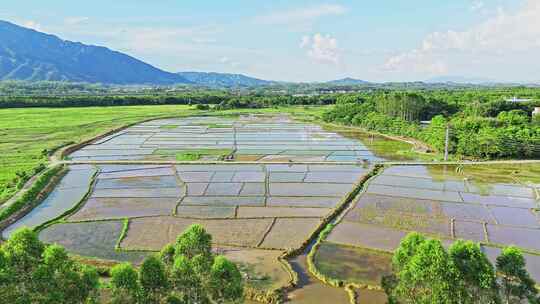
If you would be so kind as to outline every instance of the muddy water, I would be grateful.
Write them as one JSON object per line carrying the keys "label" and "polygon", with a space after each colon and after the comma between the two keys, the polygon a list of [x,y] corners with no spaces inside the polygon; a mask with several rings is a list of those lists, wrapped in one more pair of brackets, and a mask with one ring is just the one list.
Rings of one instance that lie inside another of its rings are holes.
{"label": "muddy water", "polygon": [[385,293],[381,291],[370,290],[364,289],[359,289],[355,290],[358,295],[357,304],[386,304],[387,302],[387,298]]}
{"label": "muddy water", "polygon": [[304,304],[324,304],[328,303],[337,304],[348,304],[349,300],[348,296],[344,289],[340,288],[335,288],[325,284],[316,278],[308,271],[306,253],[289,261],[294,271],[298,272],[299,280],[298,288],[288,294],[288,301],[285,303]]}

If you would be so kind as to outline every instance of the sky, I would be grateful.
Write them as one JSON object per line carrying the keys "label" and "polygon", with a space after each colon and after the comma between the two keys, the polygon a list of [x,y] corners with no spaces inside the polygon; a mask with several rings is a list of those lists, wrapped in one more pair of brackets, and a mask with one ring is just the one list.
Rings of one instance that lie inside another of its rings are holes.
{"label": "sky", "polygon": [[264,79],[295,82],[324,81],[347,77],[379,82],[426,80],[443,76],[455,76],[496,81],[540,82],[540,0],[359,0],[325,1],[287,0],[258,1],[248,0],[159,0],[100,0],[84,1],[62,0],[1,0],[0,19],[59,36],[63,39],[104,46],[126,53],[167,71],[207,71],[241,73]]}

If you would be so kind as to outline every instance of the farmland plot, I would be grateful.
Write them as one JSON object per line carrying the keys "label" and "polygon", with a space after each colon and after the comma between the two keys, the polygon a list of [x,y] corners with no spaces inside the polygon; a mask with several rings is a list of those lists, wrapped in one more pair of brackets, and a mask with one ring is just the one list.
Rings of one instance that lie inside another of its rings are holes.
{"label": "farmland plot", "polygon": [[[194,117],[178,119],[168,119],[151,121],[136,125],[101,139],[69,155],[70,159],[77,161],[151,160],[158,161],[176,160],[181,161],[208,160],[206,161],[228,159],[241,161],[292,162],[338,162],[379,161],[394,156],[387,147],[389,141],[379,138],[363,135],[348,133],[339,134],[316,125],[296,123],[287,118],[269,118],[242,116],[238,118]],[[401,149],[407,149],[406,144],[401,143]]]}
{"label": "farmland plot", "polygon": [[[540,222],[536,209],[540,202],[537,186],[540,177],[534,173],[538,168],[533,165],[509,167],[505,166],[471,165],[453,166],[432,165],[428,166],[391,166],[371,180],[366,190],[330,234],[327,240],[337,246],[356,246],[358,250],[369,249],[391,252],[397,248],[401,239],[410,231],[417,231],[442,240],[445,245],[456,239],[462,239],[480,242],[489,248],[495,248],[501,246],[516,245],[527,252],[531,270],[536,270],[540,257],[540,248],[537,241],[540,236]],[[328,265],[329,261],[320,261],[321,265]],[[540,279],[540,274],[536,271],[536,279]],[[318,257],[323,260],[324,253]]]}
{"label": "farmland plot", "polygon": [[6,237],[14,229],[24,225],[35,227],[44,223],[49,223],[40,227],[40,237],[44,242],[61,244],[74,254],[98,259],[139,262],[148,254],[171,242],[191,224],[202,224],[212,236],[215,250],[240,263],[251,287],[270,290],[289,284],[290,275],[277,259],[286,251],[302,248],[331,214],[341,205],[363,177],[371,171],[373,162],[402,157],[389,152],[388,140],[377,137],[362,137],[358,134],[339,133],[312,124],[296,123],[284,116],[248,116],[230,118],[208,117],[192,117],[180,119],[165,119],[141,123],[97,140],[68,155],[70,172],[42,205],[3,232]]}

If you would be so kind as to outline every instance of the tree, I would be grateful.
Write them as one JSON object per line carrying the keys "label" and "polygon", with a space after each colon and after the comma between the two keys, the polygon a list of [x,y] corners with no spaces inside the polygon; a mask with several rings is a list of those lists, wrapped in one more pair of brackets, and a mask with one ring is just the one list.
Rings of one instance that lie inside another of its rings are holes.
{"label": "tree", "polygon": [[394,275],[384,279],[383,284],[384,288],[388,295],[390,303],[455,303],[460,292],[456,289],[457,277],[457,273],[456,269],[444,248],[439,240],[426,239],[422,236],[416,233],[412,233],[403,239],[395,253],[393,259],[393,265]]}
{"label": "tree", "polygon": [[38,238],[37,233],[27,228],[23,228],[16,231],[7,242],[0,247],[0,297],[4,303],[86,303],[96,299],[99,286],[98,272],[92,267],[81,265],[70,258],[63,247],[56,245],[45,246]]}
{"label": "tree", "polygon": [[235,264],[220,256],[215,256],[212,252],[211,237],[201,225],[191,225],[185,232],[178,236],[174,244],[169,244],[163,247],[159,255],[147,257],[143,262],[138,272],[134,267],[127,263],[116,265],[111,271],[112,278],[111,282],[114,303],[140,303],[203,304],[233,302],[243,299],[243,282],[242,277]]}
{"label": "tree", "polygon": [[392,261],[393,274],[383,277],[382,286],[388,297],[389,304],[407,303],[414,304],[421,303],[498,304],[502,300],[507,304],[522,304],[524,300],[536,304],[540,303],[535,285],[525,268],[525,260],[520,250],[515,247],[507,247],[497,259],[497,272],[481,249],[480,245],[472,242],[459,240],[452,244],[447,252],[439,240],[427,239],[417,233],[411,233],[401,241],[399,248],[395,251]]}
{"label": "tree", "polygon": [[522,303],[522,301],[526,299],[531,303],[539,303],[538,292],[535,287],[535,283],[531,278],[525,267],[526,263],[521,251],[515,247],[511,246],[504,249],[496,261],[497,270],[500,274],[501,288],[501,292],[503,299],[507,304],[512,303]]}
{"label": "tree", "polygon": [[84,303],[90,299],[97,299],[99,283],[99,277],[97,271],[91,267],[77,264],[69,258],[67,252],[63,247],[56,245],[50,245],[43,251],[43,262],[34,273],[35,291],[39,291],[39,297],[41,302],[48,303]]}
{"label": "tree", "polygon": [[139,284],[137,271],[133,267],[130,263],[123,263],[114,266],[111,270],[111,284],[113,292],[113,303],[135,303],[139,302],[141,289]]}
{"label": "tree", "polygon": [[408,234],[405,238],[401,240],[400,245],[395,252],[392,261],[393,268],[396,272],[400,272],[409,262],[411,258],[415,255],[417,251],[419,246],[426,241],[425,237],[418,233],[413,232]]}
{"label": "tree", "polygon": [[175,245],[175,251],[177,255],[184,255],[190,259],[198,255],[211,256],[211,245],[212,239],[211,235],[206,232],[203,226],[199,225],[192,225],[177,238]]}
{"label": "tree", "polygon": [[180,295],[183,300],[188,303],[199,303],[204,304],[210,302],[210,295],[207,291],[204,285],[204,279],[201,274],[197,273],[194,269],[191,261],[183,255],[179,255],[175,260],[171,273],[172,290],[177,294]]}
{"label": "tree", "polygon": [[216,300],[217,303],[222,303],[236,300],[242,297],[243,293],[243,288],[242,277],[236,265],[222,256],[217,256],[214,260],[210,275],[210,289],[212,292],[212,298]]}
{"label": "tree", "polygon": [[400,302],[407,303],[456,303],[458,291],[455,289],[457,280],[456,275],[456,271],[440,241],[429,239],[419,244],[415,253],[408,262],[398,274],[398,283],[395,290]]}
{"label": "tree", "polygon": [[168,287],[168,281],[167,276],[163,262],[159,258],[154,255],[151,255],[144,260],[140,268],[139,275],[139,279],[145,301],[148,303],[159,303],[159,300],[164,292]]}
{"label": "tree", "polygon": [[469,241],[457,240],[449,249],[449,255],[459,274],[459,287],[456,289],[462,292],[459,296],[460,302],[465,304],[470,303],[499,303],[500,299],[498,293],[498,289],[495,269],[481,249],[480,245]]}

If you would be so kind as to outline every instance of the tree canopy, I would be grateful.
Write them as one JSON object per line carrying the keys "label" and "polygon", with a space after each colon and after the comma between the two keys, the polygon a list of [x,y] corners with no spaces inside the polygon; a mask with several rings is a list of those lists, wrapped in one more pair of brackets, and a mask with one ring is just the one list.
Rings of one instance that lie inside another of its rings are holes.
{"label": "tree canopy", "polygon": [[446,250],[439,240],[428,239],[417,233],[411,233],[402,240],[392,259],[393,274],[383,278],[382,284],[391,304],[406,303],[442,303],[471,304],[475,303],[487,304],[510,303],[521,304],[525,299],[529,303],[540,303],[534,281],[530,277],[525,267],[525,260],[520,250],[514,247],[505,248],[497,259],[495,268],[481,249],[480,245],[469,241],[458,240]]}
{"label": "tree canopy", "polygon": [[243,279],[236,265],[222,256],[216,255],[212,252],[211,237],[201,225],[192,225],[182,234],[178,237],[175,243],[167,245],[162,249],[159,255],[152,255],[145,259],[138,271],[129,264],[121,264],[114,267],[111,272],[112,276],[111,284],[113,289],[115,303],[124,303],[125,299],[129,299],[130,303],[181,303],[188,304],[195,303],[199,304],[210,303],[232,303],[241,301],[243,297]]}
{"label": "tree canopy", "polygon": [[[240,303],[243,299],[244,284],[242,275],[235,264],[223,257],[212,252],[211,237],[201,225],[193,225],[177,238],[176,243],[165,246],[159,254],[149,255],[138,268],[128,263],[116,264],[110,271],[111,278],[109,284],[113,303],[157,303],[201,304],[220,303]],[[22,228],[14,233],[9,240],[0,247],[0,298],[3,303],[70,303],[95,303],[99,300],[100,290],[99,275],[95,268],[78,263],[71,258],[63,247],[54,244],[50,245],[43,244],[38,238],[37,233],[27,228]]]}
{"label": "tree canopy", "polygon": [[97,299],[99,284],[99,277],[95,268],[79,264],[70,258],[63,247],[56,245],[45,246],[38,238],[36,233],[26,227],[14,232],[8,241],[1,246],[0,251],[0,299],[5,303],[87,303]]}

